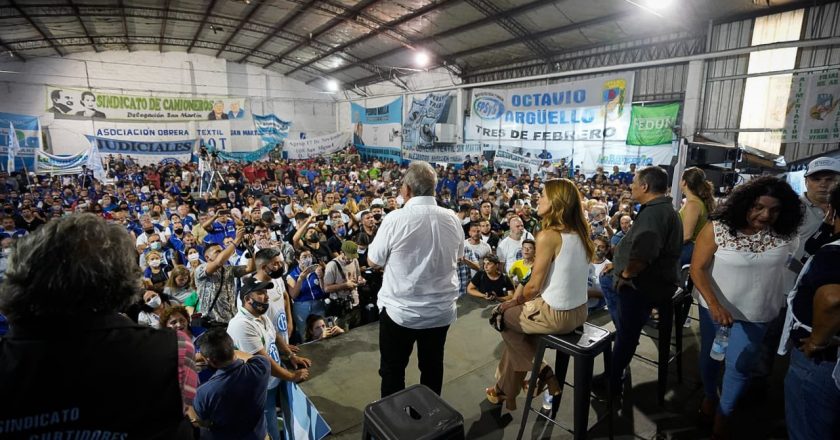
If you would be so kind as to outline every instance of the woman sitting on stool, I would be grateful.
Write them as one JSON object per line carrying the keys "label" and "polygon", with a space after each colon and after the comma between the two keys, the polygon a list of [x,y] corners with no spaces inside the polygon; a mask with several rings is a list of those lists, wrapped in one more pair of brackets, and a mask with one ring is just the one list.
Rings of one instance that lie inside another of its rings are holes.
{"label": "woman sitting on stool", "polygon": [[[542,230],[537,237],[536,254],[529,281],[520,293],[518,289],[513,299],[501,304],[505,326],[502,336],[505,346],[497,372],[498,381],[494,386],[486,389],[487,399],[494,404],[507,400],[507,410],[516,409],[515,399],[523,385],[526,374],[532,369],[538,338],[538,334],[567,334],[585,323],[587,316],[587,281],[589,265],[594,253],[594,245],[589,236],[590,232],[582,207],[580,193],[573,183],[566,179],[554,179],[546,181],[538,205],[538,213],[542,219]],[[552,396],[560,393],[559,383],[551,368],[544,364],[539,374],[538,391],[548,388]]]}

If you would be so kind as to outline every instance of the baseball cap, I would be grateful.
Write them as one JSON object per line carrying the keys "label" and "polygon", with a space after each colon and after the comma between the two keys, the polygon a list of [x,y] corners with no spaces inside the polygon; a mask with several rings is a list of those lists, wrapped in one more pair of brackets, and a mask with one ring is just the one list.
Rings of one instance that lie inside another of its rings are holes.
{"label": "baseball cap", "polygon": [[824,171],[832,172],[840,175],[840,160],[834,158],[828,157],[824,157],[815,159],[808,164],[808,168],[805,174],[805,178],[813,174]]}
{"label": "baseball cap", "polygon": [[349,240],[347,240],[342,243],[341,249],[345,256],[352,259],[358,258],[358,247],[356,243]]}
{"label": "baseball cap", "polygon": [[243,297],[248,294],[257,291],[265,290],[275,287],[271,281],[260,281],[253,277],[248,277],[243,279],[242,284],[240,290],[240,296]]}

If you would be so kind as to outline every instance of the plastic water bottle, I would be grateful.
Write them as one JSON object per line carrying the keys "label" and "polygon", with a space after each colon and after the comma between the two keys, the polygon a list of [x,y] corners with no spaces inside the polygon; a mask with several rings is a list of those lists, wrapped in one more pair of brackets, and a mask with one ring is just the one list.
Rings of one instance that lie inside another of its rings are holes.
{"label": "plastic water bottle", "polygon": [[724,361],[726,349],[728,345],[728,340],[730,331],[730,327],[726,326],[721,326],[717,332],[715,339],[713,342],[710,354],[711,358],[717,361]]}
{"label": "plastic water bottle", "polygon": [[548,389],[544,390],[542,408],[545,411],[551,411],[552,407],[552,403],[553,397],[550,393]]}

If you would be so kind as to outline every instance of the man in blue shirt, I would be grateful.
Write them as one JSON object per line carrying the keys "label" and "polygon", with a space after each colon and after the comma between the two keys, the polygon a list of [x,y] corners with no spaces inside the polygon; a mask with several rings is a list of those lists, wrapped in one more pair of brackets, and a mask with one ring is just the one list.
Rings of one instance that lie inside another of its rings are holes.
{"label": "man in blue shirt", "polygon": [[0,232],[0,239],[7,238],[11,238],[16,239],[20,237],[24,236],[28,233],[26,229],[18,228],[16,227],[14,219],[10,216],[5,216],[2,221],[2,226],[3,228]]}
{"label": "man in blue shirt", "polygon": [[237,222],[230,218],[228,210],[221,207],[215,212],[217,213],[201,226],[208,232],[204,239],[205,243],[213,243],[223,245],[225,237],[235,237],[236,234]]}
{"label": "man in blue shirt", "polygon": [[[234,439],[263,440],[266,436],[266,422],[264,414],[267,387],[270,376],[270,364],[268,358],[258,355],[252,357],[245,361],[235,358],[233,341],[224,329],[213,329],[206,332],[201,338],[201,351],[210,366],[217,369],[216,373],[197,390],[194,402],[194,408],[200,422],[202,439]],[[268,423],[277,423],[274,419]]]}

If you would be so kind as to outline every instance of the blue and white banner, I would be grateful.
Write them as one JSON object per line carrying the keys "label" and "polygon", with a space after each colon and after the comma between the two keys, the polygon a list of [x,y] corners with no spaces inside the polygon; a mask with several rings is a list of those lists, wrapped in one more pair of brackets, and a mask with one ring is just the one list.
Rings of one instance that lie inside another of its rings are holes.
{"label": "blue and white banner", "polygon": [[254,115],[253,119],[256,130],[263,143],[263,147],[270,145],[275,145],[282,143],[288,136],[291,125],[291,121],[285,121],[273,114],[267,115]]}
{"label": "blue and white banner", "polygon": [[344,133],[336,132],[328,135],[312,137],[307,139],[293,140],[286,140],[284,146],[284,150],[288,159],[308,159],[331,154],[341,150],[347,145],[350,139],[350,133]]}
{"label": "blue and white banner", "polygon": [[63,156],[53,155],[40,150],[36,152],[37,156],[37,160],[36,173],[42,173],[59,175],[70,174],[79,174],[82,170],[82,165],[89,166],[91,162],[90,157],[91,150],[90,149],[75,155]]}
{"label": "blue and white banner", "polygon": [[[7,113],[0,113],[0,162],[3,166],[8,168],[9,156],[9,147],[17,145],[19,148],[13,155],[16,170],[21,170],[25,167],[28,170],[33,171],[35,167],[35,155],[37,150],[41,149],[41,126],[37,116]],[[10,136],[10,127],[12,127],[11,131],[14,131],[14,136]]]}
{"label": "blue and white banner", "polygon": [[196,140],[160,141],[131,141],[91,136],[87,136],[91,146],[98,149],[100,155],[120,154],[132,156],[140,165],[157,164],[164,160],[177,160],[181,163],[188,163],[195,148]]}
{"label": "blue and white banner", "polygon": [[413,98],[411,105],[402,128],[402,145],[404,150],[421,151],[426,148],[434,146],[437,142],[435,126],[443,120],[447,119],[453,96],[447,93],[441,94],[430,93],[422,99]]}
{"label": "blue and white banner", "polygon": [[402,155],[403,160],[408,161],[420,160],[432,163],[462,164],[468,155],[472,158],[480,157],[484,151],[492,151],[497,149],[496,145],[473,143],[468,144],[439,144],[432,147],[424,148],[420,150],[403,148]]}
{"label": "blue and white banner", "polygon": [[284,440],[321,440],[329,434],[331,429],[314,405],[297,384],[287,381],[282,381],[280,387],[281,406],[283,410],[285,424],[283,432]]}
{"label": "blue and white banner", "polygon": [[351,123],[353,127],[353,143],[362,155],[362,146],[369,153],[369,157],[389,158],[394,161],[393,148],[397,151],[395,160],[400,161],[400,153],[402,130],[402,113],[403,99],[399,98],[390,102],[379,99],[364,100],[362,104],[356,103],[351,103]]}

